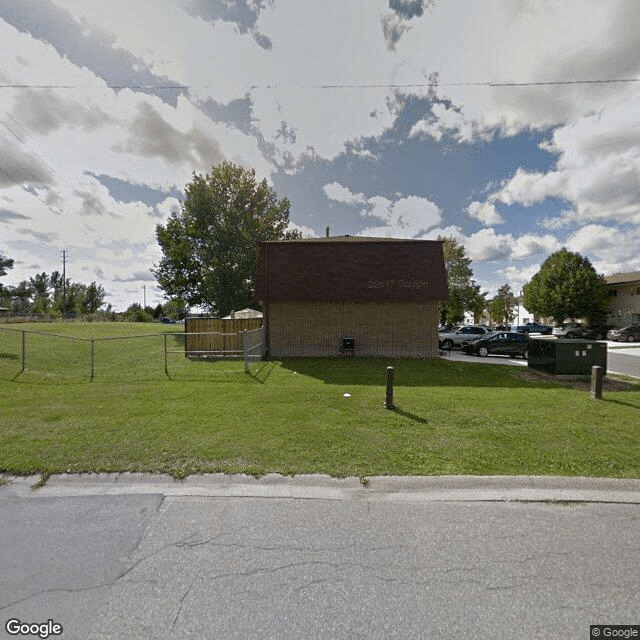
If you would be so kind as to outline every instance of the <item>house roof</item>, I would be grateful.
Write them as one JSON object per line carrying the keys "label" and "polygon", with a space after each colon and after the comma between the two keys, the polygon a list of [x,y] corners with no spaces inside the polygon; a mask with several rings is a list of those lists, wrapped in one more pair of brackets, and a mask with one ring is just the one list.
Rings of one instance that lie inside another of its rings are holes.
{"label": "house roof", "polygon": [[403,240],[387,238],[369,238],[357,236],[333,236],[321,238],[290,240],[261,243],[254,298],[256,302],[288,301],[325,302],[428,302],[448,299],[447,281],[441,241],[427,240]]}
{"label": "house roof", "polygon": [[614,274],[605,278],[607,284],[623,284],[627,283],[640,282],[640,271],[635,271],[637,272],[621,273]]}
{"label": "house roof", "polygon": [[238,311],[233,311],[228,315],[221,319],[235,319],[258,318],[262,318],[263,316],[262,312],[250,308],[246,308]]}

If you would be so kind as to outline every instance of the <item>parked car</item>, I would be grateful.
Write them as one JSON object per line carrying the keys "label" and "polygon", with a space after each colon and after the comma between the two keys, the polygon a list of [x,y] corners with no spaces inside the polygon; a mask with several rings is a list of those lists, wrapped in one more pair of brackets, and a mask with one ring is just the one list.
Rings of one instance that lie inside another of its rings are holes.
{"label": "parked car", "polygon": [[553,328],[552,332],[554,336],[561,338],[572,338],[583,337],[585,329],[585,326],[579,323],[564,323],[561,325],[559,325]]}
{"label": "parked car", "polygon": [[172,319],[168,317],[163,317],[161,321],[164,324],[175,324],[175,321]]}
{"label": "parked car", "polygon": [[488,328],[481,326],[465,326],[450,332],[439,333],[439,342],[440,348],[447,349],[449,350],[455,347],[460,347],[462,342],[466,339],[474,340],[484,336],[492,332]]}
{"label": "parked car", "polygon": [[614,341],[620,341],[633,342],[640,341],[640,325],[630,325],[625,327],[611,329],[607,334],[607,339]]}
{"label": "parked car", "polygon": [[587,339],[594,340],[602,340],[606,339],[608,331],[612,329],[617,328],[613,325],[607,324],[599,324],[597,325],[589,325],[584,329],[582,337]]}
{"label": "parked car", "polygon": [[461,346],[462,351],[471,355],[478,355],[484,357],[490,354],[518,356],[526,359],[528,356],[528,348],[529,338],[522,333],[512,332],[495,332],[486,336],[473,340],[464,341]]}
{"label": "parked car", "polygon": [[528,322],[528,323],[512,328],[512,330],[525,335],[532,333],[539,333],[545,335],[550,335],[552,332],[552,327],[534,322]]}

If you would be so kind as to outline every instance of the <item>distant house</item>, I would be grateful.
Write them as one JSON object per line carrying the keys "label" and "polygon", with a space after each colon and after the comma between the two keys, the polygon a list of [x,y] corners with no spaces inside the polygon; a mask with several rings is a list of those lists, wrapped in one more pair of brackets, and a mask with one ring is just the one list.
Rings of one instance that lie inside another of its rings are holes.
{"label": "distant house", "polygon": [[628,273],[620,273],[605,277],[607,283],[608,291],[612,304],[610,317],[610,321],[616,325],[623,326],[630,324],[640,324],[640,272],[632,272]]}
{"label": "distant house", "polygon": [[239,311],[233,311],[228,315],[223,317],[222,319],[237,319],[258,318],[262,318],[263,315],[262,312],[254,310],[255,309],[246,308]]}
{"label": "distant house", "polygon": [[437,308],[440,301],[448,299],[447,281],[441,241],[403,240],[346,236],[267,242],[261,243],[254,301],[263,305],[266,349],[271,357],[306,356],[333,356],[343,353],[365,356],[406,357],[422,357],[438,355]]}

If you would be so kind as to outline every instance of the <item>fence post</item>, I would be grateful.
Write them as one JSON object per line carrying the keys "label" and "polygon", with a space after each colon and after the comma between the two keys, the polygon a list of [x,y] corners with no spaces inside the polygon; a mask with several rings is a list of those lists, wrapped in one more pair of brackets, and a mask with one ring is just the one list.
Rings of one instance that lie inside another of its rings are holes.
{"label": "fence post", "polygon": [[21,360],[22,366],[21,373],[25,371],[26,365],[26,331],[22,329],[22,345]]}
{"label": "fence post", "polygon": [[167,353],[167,333],[164,333],[164,366],[165,374],[168,376]]}
{"label": "fence post", "polygon": [[591,396],[595,399],[603,399],[602,388],[603,383],[602,376],[602,367],[594,365],[591,370]]}
{"label": "fence post", "polygon": [[94,347],[95,339],[92,338],[90,341],[90,381],[92,381],[94,377]]}
{"label": "fence post", "polygon": [[394,369],[394,366],[387,366],[387,374],[386,397],[385,406],[387,409],[394,410],[395,408],[393,400]]}

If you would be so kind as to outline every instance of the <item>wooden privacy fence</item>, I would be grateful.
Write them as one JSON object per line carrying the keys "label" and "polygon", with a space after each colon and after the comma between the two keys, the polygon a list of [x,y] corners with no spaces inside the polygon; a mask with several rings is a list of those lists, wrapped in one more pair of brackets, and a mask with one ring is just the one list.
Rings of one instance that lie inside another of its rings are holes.
{"label": "wooden privacy fence", "polygon": [[224,356],[238,356],[243,354],[243,332],[259,329],[262,325],[262,318],[250,318],[224,319],[195,317],[185,319],[185,355],[189,357]]}

